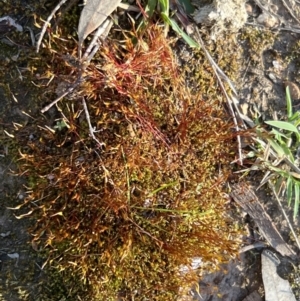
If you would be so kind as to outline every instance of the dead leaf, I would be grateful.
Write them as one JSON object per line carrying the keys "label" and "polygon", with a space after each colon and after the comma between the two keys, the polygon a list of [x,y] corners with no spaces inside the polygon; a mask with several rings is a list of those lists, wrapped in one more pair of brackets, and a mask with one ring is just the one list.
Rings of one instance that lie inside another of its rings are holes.
{"label": "dead leaf", "polygon": [[86,4],[83,9],[81,13],[78,29],[78,33],[79,45],[81,45],[87,36],[101,25],[105,20],[117,7],[122,0],[87,0]]}

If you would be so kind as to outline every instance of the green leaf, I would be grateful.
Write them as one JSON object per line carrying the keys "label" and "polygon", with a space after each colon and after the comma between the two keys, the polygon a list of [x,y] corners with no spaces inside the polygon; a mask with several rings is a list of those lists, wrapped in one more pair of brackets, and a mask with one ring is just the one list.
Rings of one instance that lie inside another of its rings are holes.
{"label": "green leaf", "polygon": [[300,124],[300,112],[298,111],[296,111],[289,119],[288,121],[291,122],[293,122],[294,125],[297,126]]}
{"label": "green leaf", "polygon": [[[174,19],[168,17],[168,16],[163,16],[164,21],[171,25],[172,29],[181,36],[190,47],[200,48],[200,45],[195,41],[181,29]],[[167,17],[167,19],[165,18]]]}
{"label": "green leaf", "polygon": [[296,126],[293,124],[289,122],[281,121],[265,121],[266,124],[279,128],[283,130],[286,130],[292,132],[299,133],[299,132]]}
{"label": "green leaf", "polygon": [[65,128],[67,127],[68,129],[69,127],[65,121],[63,120],[59,121],[57,121],[55,127],[54,125],[54,129],[56,129],[60,131]]}
{"label": "green leaf", "polygon": [[285,155],[285,151],[284,150],[277,142],[272,139],[269,138],[267,139],[273,149],[277,154],[279,157],[283,157]]}
{"label": "green leaf", "polygon": [[274,171],[281,176],[285,178],[288,178],[290,176],[289,172],[288,172],[284,170],[274,166],[270,164],[268,166],[269,169]]}
{"label": "green leaf", "polygon": [[148,0],[148,2],[145,8],[145,11],[148,16],[148,18],[151,18],[152,17],[155,10],[155,8],[157,5],[157,0]]}
{"label": "green leaf", "polygon": [[286,156],[294,165],[295,160],[293,155],[289,147],[288,147],[283,141],[280,145]]}
{"label": "green leaf", "polygon": [[[157,5],[157,1],[159,0],[148,0],[148,2],[145,8],[145,12],[149,20],[153,15],[155,10],[155,9]],[[138,31],[144,30],[146,26],[147,22],[147,18],[143,18],[138,27],[137,30]]]}
{"label": "green leaf", "polygon": [[169,0],[158,0],[161,8],[161,13],[162,13],[168,16],[169,14]]}
{"label": "green leaf", "polygon": [[283,138],[289,139],[288,137],[274,128],[273,127],[271,133],[274,133],[276,139],[281,142],[283,140],[279,137],[285,137]]}

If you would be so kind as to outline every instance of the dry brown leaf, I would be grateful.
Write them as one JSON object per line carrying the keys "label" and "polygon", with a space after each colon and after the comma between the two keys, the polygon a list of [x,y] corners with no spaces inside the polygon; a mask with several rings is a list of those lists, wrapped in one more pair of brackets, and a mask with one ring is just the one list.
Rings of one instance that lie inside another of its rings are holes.
{"label": "dry brown leaf", "polygon": [[87,0],[86,4],[83,9],[80,17],[78,29],[78,33],[79,45],[82,45],[83,42],[88,35],[99,27],[105,20],[117,7],[122,0]]}

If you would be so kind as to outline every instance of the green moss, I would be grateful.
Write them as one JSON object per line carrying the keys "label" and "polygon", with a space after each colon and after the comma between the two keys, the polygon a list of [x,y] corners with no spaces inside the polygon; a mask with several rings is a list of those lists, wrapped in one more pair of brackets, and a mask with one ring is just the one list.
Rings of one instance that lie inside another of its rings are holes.
{"label": "green moss", "polygon": [[[202,257],[204,261],[223,262],[236,252],[236,238],[229,240],[230,235],[238,235],[235,229],[224,217],[226,200],[222,194],[222,183],[230,171],[229,162],[233,161],[232,152],[233,138],[230,119],[224,112],[222,104],[215,99],[204,101],[201,93],[194,94],[186,87],[172,64],[172,55],[159,30],[155,28],[157,36],[148,40],[150,54],[137,51],[123,53],[123,58],[132,62],[124,69],[111,50],[107,56],[104,52],[104,64],[109,82],[104,82],[95,66],[89,71],[91,80],[80,92],[90,96],[88,103],[91,119],[100,131],[97,137],[106,146],[101,150],[93,140],[88,139],[88,128],[85,121],[81,119],[81,102],[61,102],[60,107],[69,125],[68,129],[53,134],[37,133],[35,125],[30,128],[40,139],[27,143],[20,165],[33,180],[31,191],[24,204],[29,207],[32,201],[38,199],[38,207],[34,207],[34,218],[38,221],[31,230],[39,244],[48,250],[49,263],[65,275],[64,286],[69,293],[73,290],[75,278],[79,281],[78,287],[89,287],[81,296],[82,300],[114,300],[118,294],[127,300],[172,300],[180,294],[180,290],[189,288],[197,278],[195,273],[183,274],[179,271],[182,265],[189,265],[193,257]],[[195,80],[207,82],[209,78],[204,66]],[[216,172],[221,163],[224,175],[216,178]],[[151,51],[155,54],[158,46],[161,56],[153,59]],[[28,127],[16,133],[21,137]],[[161,73],[155,72],[159,65]],[[140,67],[146,63],[148,68]]]}
{"label": "green moss", "polygon": [[244,49],[247,49],[247,58],[248,56],[250,61],[252,67],[254,67],[262,61],[262,52],[266,49],[273,44],[276,38],[277,34],[271,31],[258,29],[256,28],[246,28],[244,29],[243,29],[240,36],[240,40],[244,43]]}
{"label": "green moss", "polygon": [[[26,112],[34,115],[17,130],[12,129],[22,154],[19,163],[20,173],[28,177],[29,191],[24,206],[33,210],[34,227],[30,228],[36,242],[49,260],[50,296],[54,299],[66,298],[71,300],[76,294],[83,300],[115,300],[117,295],[127,300],[150,300],[165,301],[172,300],[197,279],[197,274],[192,272],[184,275],[180,272],[181,265],[189,265],[193,257],[202,257],[204,261],[219,263],[225,261],[236,252],[238,232],[226,217],[225,199],[222,193],[222,185],[230,171],[230,162],[234,159],[232,125],[229,117],[224,111],[219,91],[214,82],[211,68],[200,50],[196,55],[192,70],[179,70],[174,66],[172,53],[160,30],[154,26],[144,33],[143,37],[137,36],[135,48],[127,39],[125,50],[117,46],[104,49],[98,55],[101,60],[101,67],[92,64],[87,73],[89,80],[82,85],[74,100],[65,99],[59,103],[60,113],[54,109],[43,116],[36,112],[56,97],[56,87],[60,81],[72,82],[78,72],[65,56],[69,52],[71,56],[76,53],[76,43],[72,40],[78,19],[77,7],[72,7],[50,37],[46,37],[40,54],[35,54],[32,49],[21,51],[20,59],[16,62],[10,61],[0,73],[6,95],[12,105],[11,90],[20,98],[20,80],[14,72],[18,66],[24,67],[22,87],[31,94],[27,99]],[[106,145],[101,147],[91,139],[81,103],[81,96],[86,97],[93,126],[97,128],[97,139]],[[219,47],[215,53],[216,61],[231,74],[236,73],[236,65],[228,66],[229,59],[222,52],[225,48]],[[70,127],[54,133],[46,128],[52,129],[63,116]],[[191,87],[186,87],[184,77],[189,72]],[[149,52],[138,46],[140,41],[149,45]],[[8,87],[9,77],[16,79]],[[222,177],[217,175],[221,167]]]}

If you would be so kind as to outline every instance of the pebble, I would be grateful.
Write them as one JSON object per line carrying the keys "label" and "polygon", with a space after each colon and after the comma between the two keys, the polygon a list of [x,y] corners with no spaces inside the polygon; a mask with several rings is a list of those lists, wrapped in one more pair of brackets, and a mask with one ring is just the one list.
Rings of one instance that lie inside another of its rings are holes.
{"label": "pebble", "polygon": [[289,81],[285,81],[283,82],[285,89],[288,85],[290,92],[291,98],[294,100],[296,100],[300,99],[300,90],[298,86],[298,85],[293,82]]}
{"label": "pebble", "polygon": [[257,20],[258,23],[263,25],[268,28],[270,28],[275,27],[278,23],[278,19],[273,16],[264,12],[258,16],[256,20]]}
{"label": "pebble", "polygon": [[251,5],[247,3],[245,6],[247,14],[250,15],[254,14],[253,13],[253,9],[252,5]]}
{"label": "pebble", "polygon": [[259,10],[258,6],[254,4],[246,3],[245,6],[246,14],[247,12],[248,16],[250,16],[255,18],[259,15],[261,11]]}
{"label": "pebble", "polygon": [[275,84],[279,83],[278,82],[276,75],[273,73],[268,73],[268,76],[271,81]]}
{"label": "pebble", "polygon": [[284,69],[283,68],[279,61],[275,60],[273,60],[272,63],[274,68],[280,71],[280,70]]}

